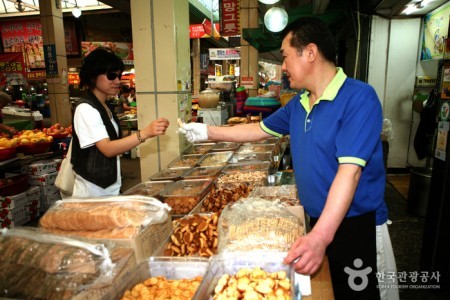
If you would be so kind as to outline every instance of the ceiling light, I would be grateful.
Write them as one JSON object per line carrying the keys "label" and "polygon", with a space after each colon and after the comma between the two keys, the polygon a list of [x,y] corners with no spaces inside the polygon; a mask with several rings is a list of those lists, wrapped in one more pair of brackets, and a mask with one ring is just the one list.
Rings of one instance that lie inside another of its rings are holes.
{"label": "ceiling light", "polygon": [[264,4],[271,5],[276,3],[280,1],[281,0],[260,0],[258,1]]}
{"label": "ceiling light", "polygon": [[78,7],[75,7],[72,11],[72,13],[75,18],[79,18],[81,16],[82,12]]}
{"label": "ceiling light", "polygon": [[264,23],[265,25],[270,31],[275,32],[279,32],[283,30],[286,26],[288,22],[288,15],[285,9],[278,7],[271,7],[266,13],[264,17]]}

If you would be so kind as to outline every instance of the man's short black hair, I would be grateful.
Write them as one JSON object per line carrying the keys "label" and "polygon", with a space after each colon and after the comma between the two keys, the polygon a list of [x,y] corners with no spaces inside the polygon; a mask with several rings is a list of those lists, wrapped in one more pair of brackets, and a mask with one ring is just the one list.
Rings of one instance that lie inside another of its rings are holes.
{"label": "man's short black hair", "polygon": [[333,34],[329,26],[325,22],[318,18],[312,17],[302,17],[288,25],[283,31],[282,35],[284,39],[289,33],[292,33],[292,37],[290,43],[291,46],[297,49],[300,54],[303,51],[304,47],[311,43],[315,44],[320,52],[326,60],[335,63],[337,51],[336,44]]}

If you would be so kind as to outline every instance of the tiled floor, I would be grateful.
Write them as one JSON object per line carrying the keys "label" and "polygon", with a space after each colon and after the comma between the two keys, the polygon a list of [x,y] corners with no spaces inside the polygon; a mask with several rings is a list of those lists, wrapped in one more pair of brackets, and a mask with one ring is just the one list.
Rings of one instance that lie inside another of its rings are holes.
{"label": "tiled floor", "polygon": [[406,199],[408,199],[408,195],[410,179],[410,174],[388,174],[387,177],[388,182],[390,182],[399,193]]}

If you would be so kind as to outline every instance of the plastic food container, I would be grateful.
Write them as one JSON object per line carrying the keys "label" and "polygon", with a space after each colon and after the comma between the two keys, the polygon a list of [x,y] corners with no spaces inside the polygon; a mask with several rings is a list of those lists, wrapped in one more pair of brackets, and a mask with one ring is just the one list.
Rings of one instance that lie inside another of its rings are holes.
{"label": "plastic food container", "polygon": [[277,137],[269,137],[269,138],[259,141],[245,143],[242,145],[259,144],[275,144],[279,142],[281,140]]}
{"label": "plastic food container", "polygon": [[254,162],[256,163],[238,164],[231,164],[226,166],[222,169],[222,173],[226,174],[239,172],[252,171],[269,171],[271,164],[270,162]]}
{"label": "plastic food container", "polygon": [[252,188],[256,186],[264,185],[267,177],[269,173],[270,164],[268,161],[263,163],[249,164],[239,164],[229,165],[223,168],[221,175],[215,180],[215,186],[219,188],[223,188],[227,185],[235,183],[245,183]]}
{"label": "plastic food container", "polygon": [[154,256],[185,257],[203,257],[207,258],[217,254],[218,238],[218,232],[217,228],[219,215],[212,213],[191,213],[173,221],[172,220],[173,230],[163,243]]}
{"label": "plastic food container", "polygon": [[209,166],[225,166],[233,154],[235,152],[229,151],[225,151],[221,152],[209,153],[205,154],[199,161],[197,165],[202,167]]}
{"label": "plastic food container", "polygon": [[187,148],[183,154],[204,154],[210,151],[210,149],[217,143],[203,143],[199,144],[195,144],[190,147],[188,149]]}
{"label": "plastic food container", "polygon": [[217,151],[234,151],[239,148],[240,144],[241,143],[229,142],[217,142],[215,146],[210,149],[210,151],[214,152]]}
{"label": "plastic food container", "polygon": [[39,154],[43,153],[48,152],[52,144],[52,142],[40,142],[36,143],[31,143],[26,145],[22,145],[18,146],[18,148],[17,152],[21,152],[27,155]]}
{"label": "plastic food container", "polygon": [[184,154],[186,155],[182,155],[174,160],[170,163],[169,163],[167,167],[170,168],[191,168],[195,166],[199,160],[199,159],[203,157],[203,154]]}
{"label": "plastic food container", "polygon": [[278,186],[260,186],[255,188],[252,192],[251,197],[257,197],[269,200],[281,202],[291,206],[300,205],[300,201],[298,198],[298,194],[296,185],[282,185]]}
{"label": "plastic food container", "polygon": [[183,175],[187,172],[187,168],[174,168],[172,169],[165,169],[155,174],[150,177],[149,178],[150,181],[155,181],[164,180],[162,181],[169,180],[176,181],[181,179]]}
{"label": "plastic food container", "polygon": [[283,260],[286,255],[284,252],[264,252],[250,251],[248,252],[237,252],[224,254],[216,256],[210,258],[210,264],[201,284],[200,285],[193,299],[213,299],[215,287],[216,287],[220,278],[226,274],[233,276],[240,270],[247,268],[253,269],[257,267],[261,268],[263,271],[272,273],[277,272],[284,271],[290,282],[290,289],[291,299],[299,299],[299,293],[295,279],[293,267],[283,264]]}
{"label": "plastic food container", "polygon": [[0,161],[4,161],[5,160],[10,159],[16,156],[17,148],[18,147],[12,147],[8,148],[0,149]]}
{"label": "plastic food container", "polygon": [[244,144],[246,145],[241,145],[236,151],[236,153],[246,153],[265,152],[271,152],[275,154],[278,154],[276,150],[276,145],[274,144]]}
{"label": "plastic food container", "polygon": [[159,193],[166,187],[174,182],[175,181],[169,180],[162,181],[164,180],[160,181],[148,181],[141,183],[138,184],[124,192],[122,195],[142,195],[154,197],[159,199]]}
{"label": "plastic food container", "polygon": [[130,290],[136,285],[152,277],[163,276],[169,280],[191,279],[199,276],[204,277],[207,271],[209,260],[205,258],[195,257],[150,257],[150,258],[136,267],[133,272],[126,276],[127,280],[123,281],[117,288],[117,293],[115,299],[121,299],[123,296],[126,290]]}
{"label": "plastic food container", "polygon": [[187,214],[194,209],[194,208],[211,190],[213,181],[209,179],[194,179],[190,180],[181,180],[174,183],[169,186],[163,190],[160,194],[162,201],[172,207],[172,213],[176,215],[180,214],[182,215]]}
{"label": "plastic food container", "polygon": [[221,172],[223,168],[222,166],[218,166],[214,167],[198,167],[191,169],[188,171],[183,175],[183,179],[211,179],[213,180],[218,177]]}
{"label": "plastic food container", "polygon": [[265,162],[272,162],[273,160],[272,152],[257,152],[253,153],[235,153],[231,158],[229,161],[230,164],[237,164],[248,163],[246,164]]}

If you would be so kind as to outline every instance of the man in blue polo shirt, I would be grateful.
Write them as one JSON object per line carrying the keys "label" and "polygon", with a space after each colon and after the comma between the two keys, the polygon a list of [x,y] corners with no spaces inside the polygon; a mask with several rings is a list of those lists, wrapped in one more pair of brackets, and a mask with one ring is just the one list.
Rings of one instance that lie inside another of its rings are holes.
{"label": "man in blue polo shirt", "polygon": [[[232,127],[215,127],[196,123],[184,124],[181,129],[189,141],[222,140],[239,142],[260,140],[272,136],[290,135],[291,153],[299,197],[310,219],[312,230],[304,236],[297,239],[285,259],[285,263],[292,263],[297,272],[303,274],[312,274],[318,270],[326,253],[329,260],[333,287],[336,299],[399,299],[395,278],[387,283],[387,274],[396,274],[395,260],[386,223],[388,218],[384,195],[386,182],[381,138],[382,124],[382,110],[380,102],[373,88],[367,84],[347,77],[341,68],[335,68],[336,47],[331,31],[325,23],[315,18],[300,18],[286,29],[281,49],[283,60],[282,70],[287,74],[292,89],[306,89],[294,97],[285,107],[281,108],[258,124],[250,124]],[[384,287],[379,287],[378,278],[383,278]]]}

